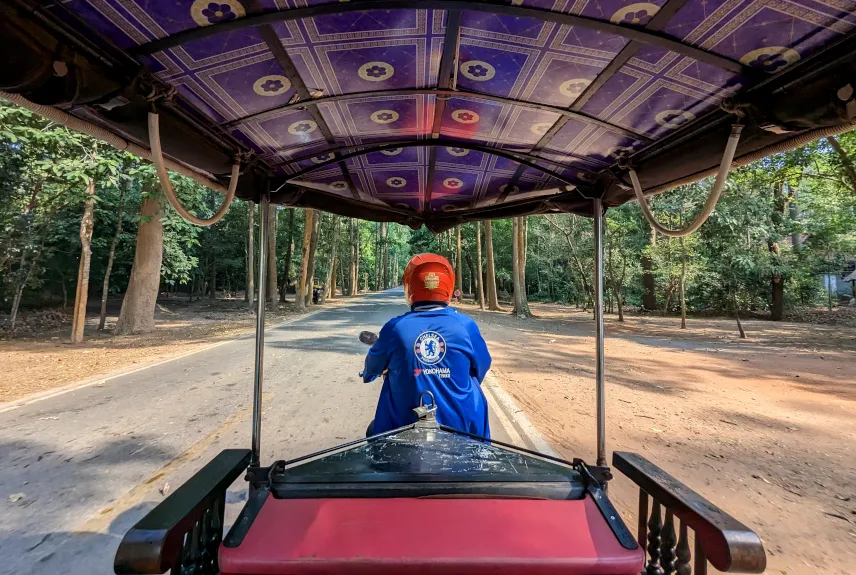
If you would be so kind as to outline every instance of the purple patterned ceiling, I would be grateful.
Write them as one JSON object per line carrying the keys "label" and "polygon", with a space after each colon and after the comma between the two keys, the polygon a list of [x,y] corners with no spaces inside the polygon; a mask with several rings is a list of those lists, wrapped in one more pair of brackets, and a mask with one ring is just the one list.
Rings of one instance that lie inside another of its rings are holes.
{"label": "purple patterned ceiling", "polygon": [[[589,89],[630,40],[600,30],[478,10],[462,10],[454,88],[465,93],[440,101],[423,90],[444,86],[439,78],[449,11],[406,9],[353,11],[271,24],[298,76],[289,76],[256,27],[221,32],[139,58],[163,81],[176,87],[184,105],[196,109],[260,155],[273,172],[290,176],[293,185],[415,211],[444,211],[557,193],[595,180],[596,174],[655,139],[660,139],[716,108],[723,98],[807,56],[856,28],[856,0],[688,0],[655,27],[664,36],[724,57],[756,75],[727,70],[653,44],[643,44],[596,89]],[[327,3],[301,0],[68,0],[62,5],[125,50],[175,34],[268,12],[303,8]],[[633,29],[644,29],[667,1],[639,2],[620,0],[513,0],[508,4],[579,15]],[[315,117],[309,109],[281,108],[297,99],[300,84],[319,99]],[[339,160],[340,156],[384,141],[410,143]],[[529,154],[529,167],[490,153],[486,148]],[[393,90],[409,92],[386,95],[364,95],[324,102],[323,97]],[[412,146],[413,141],[431,141],[432,133],[448,146]],[[453,146],[455,141],[485,147],[477,150]],[[576,112],[569,119],[549,107]],[[586,103],[573,106],[584,92]]]}

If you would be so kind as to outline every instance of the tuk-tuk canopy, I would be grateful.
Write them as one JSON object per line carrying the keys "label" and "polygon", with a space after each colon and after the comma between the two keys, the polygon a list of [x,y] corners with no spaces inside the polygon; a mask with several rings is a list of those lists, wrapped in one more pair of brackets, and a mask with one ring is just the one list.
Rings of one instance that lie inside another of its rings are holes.
{"label": "tuk-tuk canopy", "polygon": [[737,161],[793,146],[828,130],[841,131],[856,117],[854,94],[856,2],[799,0],[511,0],[360,0],[328,2],[309,0],[0,0],[0,49],[6,56],[0,70],[0,89],[61,110],[148,148],[147,112],[157,110],[164,154],[196,171],[226,183],[236,157],[242,164],[237,196],[255,199],[268,190],[276,203],[319,208],[344,215],[443,229],[462,221],[556,211],[590,214],[594,196],[615,207],[634,197],[626,169],[634,168],[646,194],[709,175],[719,164],[732,124],[745,124],[736,155]]}

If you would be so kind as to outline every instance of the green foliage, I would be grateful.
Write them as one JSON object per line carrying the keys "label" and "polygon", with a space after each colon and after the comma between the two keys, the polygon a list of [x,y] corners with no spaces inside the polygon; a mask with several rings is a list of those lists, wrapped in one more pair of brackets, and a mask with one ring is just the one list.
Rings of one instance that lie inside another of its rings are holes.
{"label": "green foliage", "polygon": [[[678,284],[684,262],[688,309],[730,313],[734,309],[765,311],[771,306],[771,278],[782,278],[786,306],[795,307],[817,304],[826,299],[820,276],[852,265],[856,251],[856,184],[847,173],[856,151],[856,132],[839,136],[842,156],[826,140],[734,170],[714,214],[701,229],[681,242],[661,236],[652,245],[650,229],[635,202],[606,211],[605,264],[607,299],[613,306],[619,298],[627,305],[639,306],[642,298],[642,255],[652,258],[659,306],[679,307]],[[123,222],[112,274],[111,291],[124,292],[133,260],[141,200],[161,191],[152,166],[10,105],[0,105],[0,296],[7,310],[20,292],[26,305],[46,305],[73,296],[80,251],[79,226],[88,182],[95,181],[96,195],[91,289],[99,290],[118,218]],[[212,280],[220,294],[244,291],[247,279],[249,203],[236,200],[225,218],[205,229],[187,223],[165,202],[162,289],[209,294]],[[530,299],[571,303],[590,309],[593,279],[592,220],[566,213],[527,217],[526,286]],[[389,253],[387,276],[394,286],[411,255],[422,252],[439,252],[454,260],[456,252],[455,230],[441,234],[391,224],[385,237],[379,223],[359,221],[359,282],[374,288],[382,276],[383,250]],[[345,289],[354,254],[349,219],[322,214],[314,281],[325,283],[331,263],[334,224],[339,221],[336,275],[340,289]],[[305,217],[303,209],[277,208],[277,284],[296,281],[300,268]],[[711,189],[711,180],[664,193],[650,201],[657,219],[669,227],[682,227],[695,217]],[[498,291],[506,297],[512,292],[511,220],[498,220],[492,226]],[[181,176],[171,176],[179,198],[192,212],[207,218],[218,208],[223,197]],[[475,225],[461,226],[464,289],[471,292],[476,265]],[[254,226],[256,252],[259,246],[257,211]],[[124,195],[124,209],[119,213],[119,195]]]}

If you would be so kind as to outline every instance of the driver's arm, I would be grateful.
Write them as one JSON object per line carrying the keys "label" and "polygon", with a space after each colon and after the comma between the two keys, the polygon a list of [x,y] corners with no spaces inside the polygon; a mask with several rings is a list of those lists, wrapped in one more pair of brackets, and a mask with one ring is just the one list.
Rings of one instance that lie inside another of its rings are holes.
{"label": "driver's arm", "polygon": [[491,366],[492,360],[485,341],[477,325],[474,321],[469,321],[466,327],[473,347],[472,370],[473,374],[481,384]]}
{"label": "driver's arm", "polygon": [[387,322],[381,330],[377,340],[370,349],[365,360],[365,365],[363,373],[363,381],[366,383],[373,381],[377,377],[385,373],[389,366],[391,354],[394,348],[395,337],[393,331],[393,322]]}

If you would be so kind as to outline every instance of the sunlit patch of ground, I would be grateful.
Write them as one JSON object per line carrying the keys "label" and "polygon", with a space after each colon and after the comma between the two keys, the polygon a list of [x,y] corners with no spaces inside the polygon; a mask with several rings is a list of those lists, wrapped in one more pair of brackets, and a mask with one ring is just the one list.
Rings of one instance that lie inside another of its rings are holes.
{"label": "sunlit patch of ground", "polygon": [[[747,339],[739,340],[734,319],[688,319],[688,330],[679,330],[680,318],[628,316],[622,325],[610,314],[606,320],[607,449],[639,452],[760,533],[768,552],[768,574],[856,574],[856,328],[744,319]],[[477,319],[489,344],[497,376],[548,440],[565,456],[595,460],[594,326],[590,314],[555,305],[532,304],[535,320],[518,320],[506,314],[479,311],[467,303],[460,309]],[[619,474],[610,491],[625,518],[635,530],[637,488]]]}
{"label": "sunlit patch of ground", "polygon": [[[75,346],[69,343],[70,325],[46,331],[25,331],[14,338],[0,341],[0,365],[2,369],[0,380],[0,403],[14,400],[31,394],[50,390],[94,377],[99,377],[177,356],[254,330],[255,316],[244,301],[233,299],[217,300],[203,299],[190,303],[183,299],[160,299],[156,315],[157,328],[153,333],[124,336],[112,336],[110,332],[117,318],[109,315],[105,331],[97,331],[98,314],[88,316],[84,343]],[[267,311],[265,324],[270,325],[282,321],[295,314],[292,302]],[[328,308],[348,298],[338,298],[327,303]]]}

